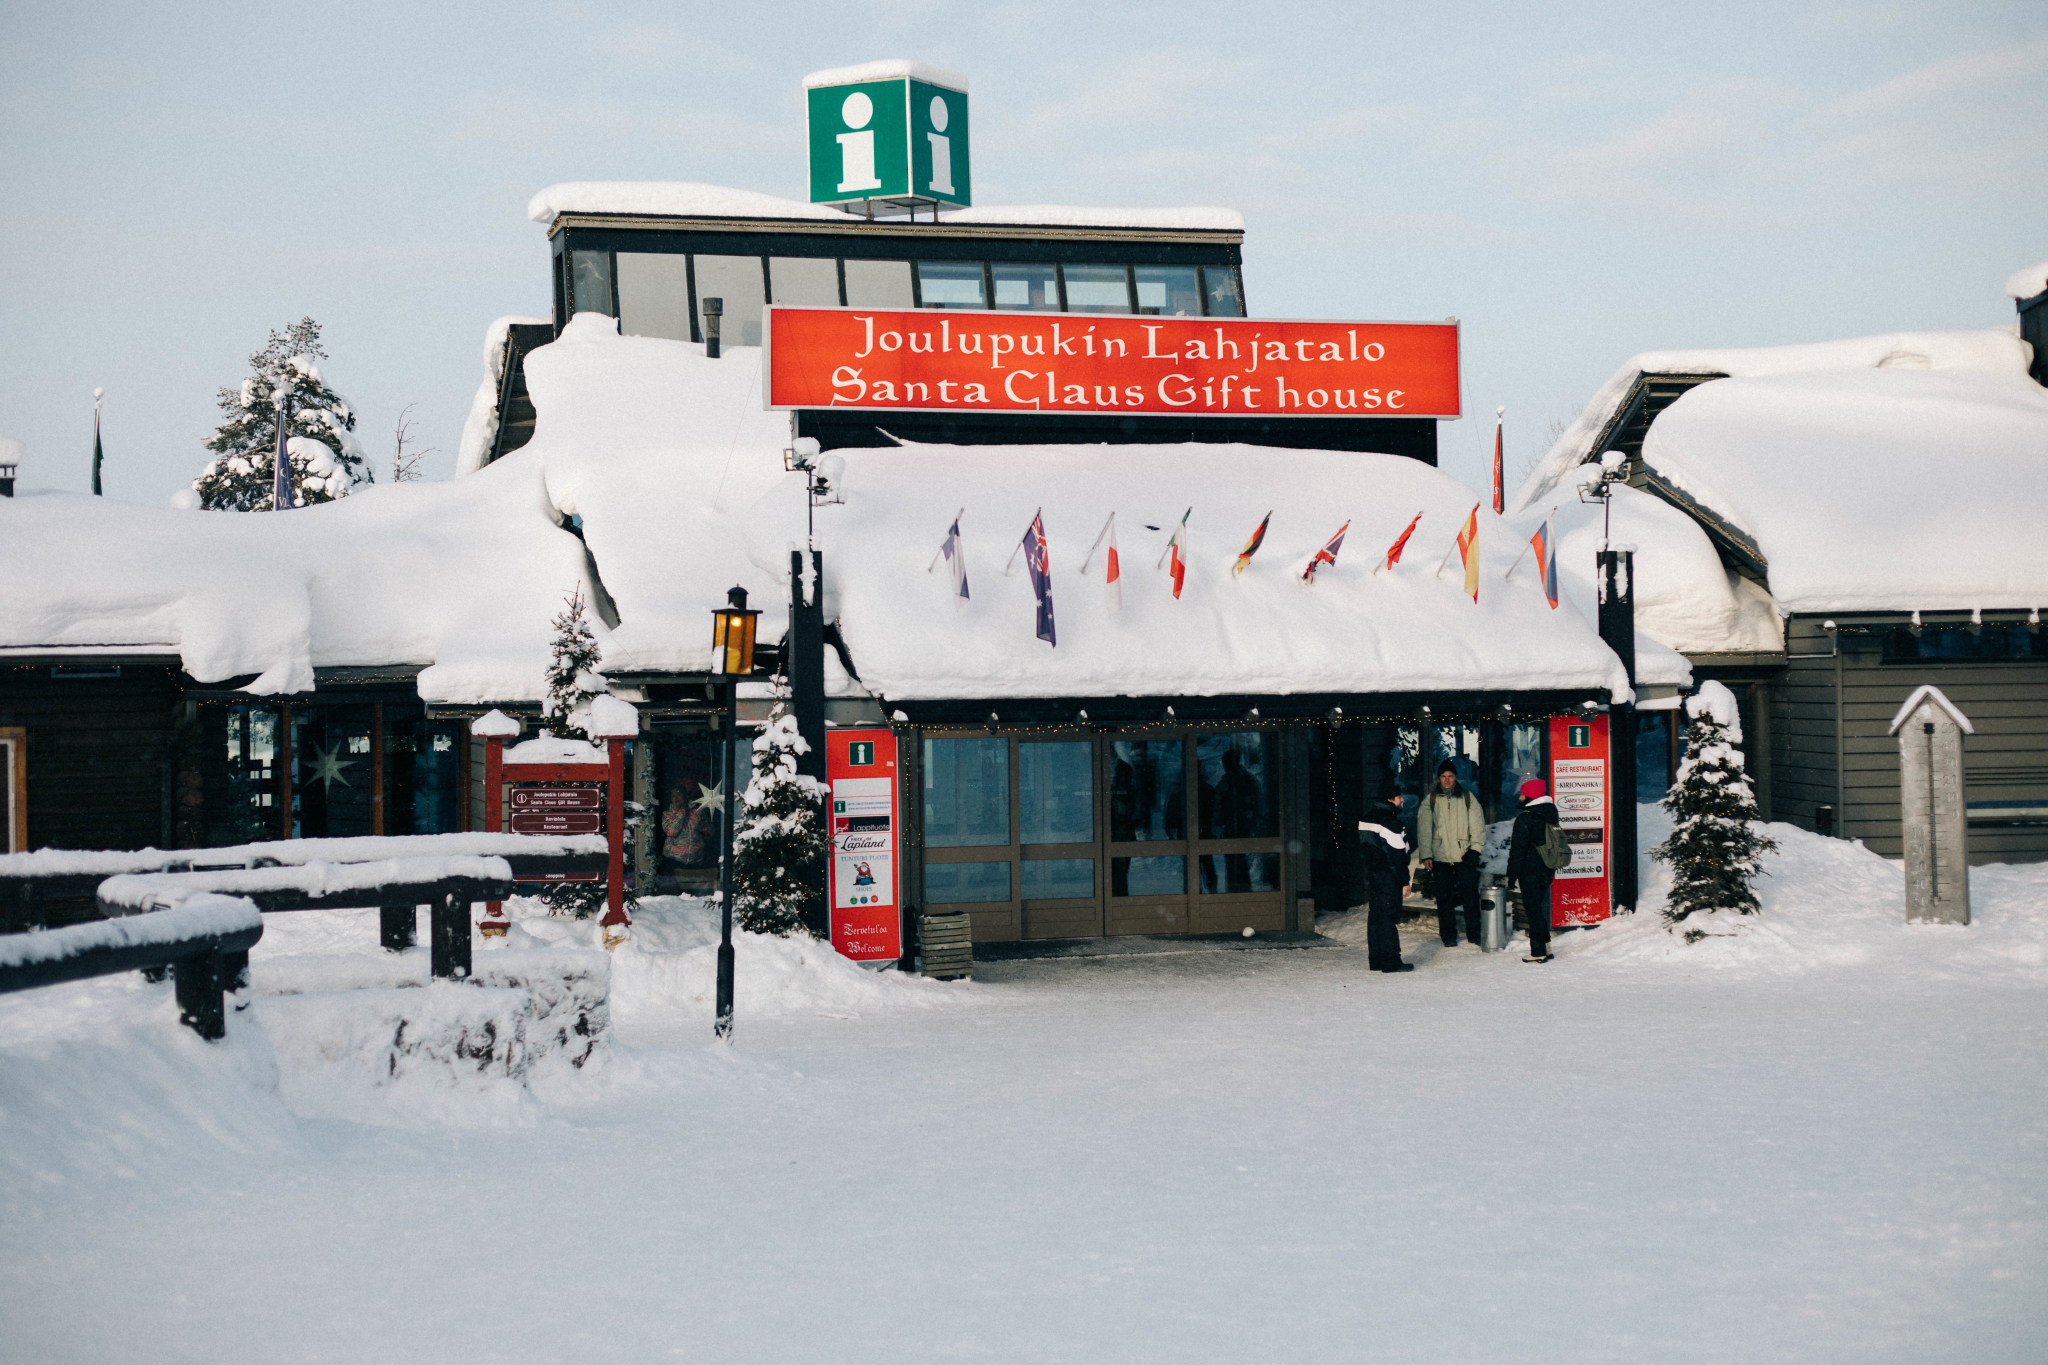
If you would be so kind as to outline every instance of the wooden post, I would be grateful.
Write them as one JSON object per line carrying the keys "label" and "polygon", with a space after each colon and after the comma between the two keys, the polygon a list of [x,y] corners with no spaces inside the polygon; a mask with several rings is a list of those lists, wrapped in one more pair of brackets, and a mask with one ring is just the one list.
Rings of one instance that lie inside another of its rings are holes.
{"label": "wooden post", "polygon": [[291,772],[293,760],[292,727],[292,705],[288,702],[281,705],[279,712],[279,730],[274,756],[277,767],[276,778],[279,802],[279,838],[284,841],[293,837],[292,803],[293,787]]}
{"label": "wooden post", "polygon": [[608,945],[623,937],[622,930],[631,923],[624,909],[624,742],[616,737],[605,740],[608,760],[607,803],[608,819],[607,908],[600,925]]}
{"label": "wooden post", "polygon": [[218,1040],[225,1035],[224,966],[219,952],[205,951],[177,961],[173,966],[175,996],[180,1009],[180,1020],[208,1041]]}
{"label": "wooden post", "polygon": [[[493,736],[486,738],[484,796],[484,828],[486,832],[501,832],[503,813],[503,738]],[[505,919],[502,901],[486,902],[486,919],[494,927]]]}
{"label": "wooden post", "polygon": [[451,893],[434,902],[432,909],[431,970],[434,978],[465,980],[471,975],[472,961],[471,922],[471,903],[456,893]]}
{"label": "wooden post", "polygon": [[373,703],[371,735],[371,835],[378,836],[385,835],[384,709],[383,703]]}

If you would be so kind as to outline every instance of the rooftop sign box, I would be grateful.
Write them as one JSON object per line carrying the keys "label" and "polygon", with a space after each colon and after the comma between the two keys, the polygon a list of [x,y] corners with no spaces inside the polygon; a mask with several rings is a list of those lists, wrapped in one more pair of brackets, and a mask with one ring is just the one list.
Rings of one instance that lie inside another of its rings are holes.
{"label": "rooftop sign box", "polygon": [[1041,312],[826,309],[776,306],[766,310],[764,383],[766,407],[777,409],[935,410],[1203,416],[1457,418],[1460,414],[1459,330],[1456,323],[1321,322],[1207,317],[1049,315]]}
{"label": "rooftop sign box", "polygon": [[818,72],[806,77],[810,203],[837,204],[867,200],[908,200],[964,206],[971,204],[967,81],[955,73],[919,62],[890,60]]}

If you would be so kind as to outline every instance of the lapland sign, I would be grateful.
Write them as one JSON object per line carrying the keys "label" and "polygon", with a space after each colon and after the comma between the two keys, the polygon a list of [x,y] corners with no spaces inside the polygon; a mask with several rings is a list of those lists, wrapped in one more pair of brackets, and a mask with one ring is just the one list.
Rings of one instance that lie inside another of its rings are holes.
{"label": "lapland sign", "polygon": [[765,336],[765,403],[772,409],[823,408],[1277,417],[1356,416],[1455,418],[1460,414],[1459,330],[1456,323],[1372,323],[959,311],[770,307]]}

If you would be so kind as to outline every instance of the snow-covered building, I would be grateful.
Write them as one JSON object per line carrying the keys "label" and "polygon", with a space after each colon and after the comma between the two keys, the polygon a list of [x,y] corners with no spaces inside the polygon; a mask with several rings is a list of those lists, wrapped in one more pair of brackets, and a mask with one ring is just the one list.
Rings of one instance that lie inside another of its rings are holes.
{"label": "snow-covered building", "polygon": [[2022,312],[2018,326],[1967,332],[1907,332],[1810,345],[1646,353],[1624,363],[1548,453],[1507,510],[1525,526],[1558,508],[1568,570],[1601,535],[1596,514],[1576,499],[1575,477],[1609,450],[1628,457],[1628,488],[1615,496],[1613,540],[1637,547],[1637,630],[1685,654],[1697,674],[1735,686],[1764,815],[1863,839],[1887,855],[1900,852],[1898,753],[1885,728],[1908,693],[1934,682],[1974,719],[1967,772],[1972,857],[1980,862],[2048,858],[2048,650],[2039,615],[2048,598],[2048,375],[2041,328],[2048,313],[2048,264],[2018,273],[2007,288]]}

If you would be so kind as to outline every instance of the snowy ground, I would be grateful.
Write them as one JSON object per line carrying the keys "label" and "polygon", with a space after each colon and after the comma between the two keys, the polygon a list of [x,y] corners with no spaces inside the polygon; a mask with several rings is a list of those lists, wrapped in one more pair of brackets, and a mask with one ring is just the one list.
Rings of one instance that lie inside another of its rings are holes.
{"label": "snowy ground", "polygon": [[[1898,869],[1853,847],[1774,828],[1786,847],[1761,889],[1767,913],[1734,937],[1675,944],[1651,916],[1562,937],[1548,967],[1409,935],[1414,974],[1369,974],[1354,924],[1325,921],[1339,947],[984,964],[968,986],[868,975],[807,945],[742,943],[739,1045],[709,1045],[709,926],[687,903],[655,902],[613,965],[614,1047],[586,1068],[542,1067],[526,1081],[403,1077],[352,1110],[374,1124],[317,1117],[376,1080],[312,1060],[278,990],[390,986],[410,965],[374,953],[374,916],[271,917],[251,1009],[211,1048],[175,1026],[167,989],[124,977],[0,1001],[0,1360],[815,1361],[2038,1361],[2048,1288],[2048,867],[1978,869],[1972,928],[1905,927]],[[509,952],[535,952],[584,928],[526,919]]]}

